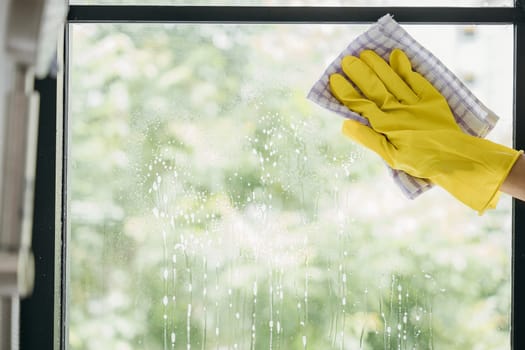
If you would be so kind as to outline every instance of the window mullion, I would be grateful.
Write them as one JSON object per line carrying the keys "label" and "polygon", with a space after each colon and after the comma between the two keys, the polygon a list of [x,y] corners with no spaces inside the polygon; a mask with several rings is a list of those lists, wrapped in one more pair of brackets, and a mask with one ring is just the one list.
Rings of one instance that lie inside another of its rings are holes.
{"label": "window mullion", "polygon": [[[512,299],[512,349],[519,349],[523,347],[525,343],[523,335],[525,334],[525,302],[521,297],[525,292],[525,239],[524,235],[525,229],[525,203],[514,199],[513,216],[513,276]],[[517,149],[525,149],[525,67],[520,63],[525,62],[525,24],[522,22],[515,24],[515,37],[514,88],[514,144]]]}
{"label": "window mullion", "polygon": [[69,23],[128,22],[228,22],[251,23],[366,23],[373,22],[387,13],[392,14],[399,23],[445,24],[470,24],[474,23],[491,24],[499,24],[512,23],[525,20],[525,13],[518,8],[502,7],[495,8],[485,7],[349,7],[293,7],[273,6],[269,7],[247,6],[125,6],[88,6],[77,5],[70,7],[68,19]]}

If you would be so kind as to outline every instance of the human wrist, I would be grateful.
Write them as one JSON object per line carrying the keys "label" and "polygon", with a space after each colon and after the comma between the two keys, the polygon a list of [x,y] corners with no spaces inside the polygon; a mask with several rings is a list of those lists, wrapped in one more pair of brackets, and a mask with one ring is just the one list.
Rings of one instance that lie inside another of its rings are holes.
{"label": "human wrist", "polygon": [[503,182],[500,188],[501,191],[506,193],[518,199],[525,201],[525,156],[522,151],[521,154],[513,165],[512,168]]}

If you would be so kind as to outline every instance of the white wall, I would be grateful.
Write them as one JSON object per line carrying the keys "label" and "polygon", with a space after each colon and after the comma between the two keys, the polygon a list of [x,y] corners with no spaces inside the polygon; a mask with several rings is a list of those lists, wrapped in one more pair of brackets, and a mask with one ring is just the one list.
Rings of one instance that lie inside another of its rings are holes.
{"label": "white wall", "polygon": [[[7,93],[10,89],[13,67],[5,51],[5,35],[7,24],[7,14],[10,1],[8,0],[0,0],[0,164],[2,164],[4,137],[4,128],[6,101],[6,97]],[[2,171],[0,171],[0,187],[2,182],[1,180]]]}
{"label": "white wall", "polygon": [[[0,0],[0,195],[2,190],[2,166],[4,135],[3,127],[5,118],[5,110],[6,106],[5,101],[7,92],[9,89],[12,73],[12,65],[10,64],[5,52],[5,34],[7,23],[7,11],[10,1],[8,0]],[[10,321],[5,319],[4,310],[2,310],[2,303],[0,303],[0,328],[5,327],[5,323]],[[0,339],[0,347],[3,345]]]}

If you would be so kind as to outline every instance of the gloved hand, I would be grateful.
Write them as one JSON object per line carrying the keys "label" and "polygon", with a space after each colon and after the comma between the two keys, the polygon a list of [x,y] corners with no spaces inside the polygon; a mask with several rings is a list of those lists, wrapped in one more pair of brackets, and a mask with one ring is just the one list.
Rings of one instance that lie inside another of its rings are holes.
{"label": "gloved hand", "polygon": [[[359,58],[352,56],[345,57],[342,62],[342,67],[346,77],[340,74],[333,74],[330,78],[330,87],[333,95],[348,108],[368,119],[371,128],[356,121],[346,119],[343,125],[343,133],[381,156],[392,168],[402,170],[413,176],[427,179],[443,188],[465,204],[482,214],[486,209],[495,207],[499,197],[499,189],[521,152],[509,148],[484,139],[468,135],[459,128],[445,98],[420,74],[413,71],[409,60],[402,50],[397,49],[392,51],[389,65],[373,51],[366,50],[361,53]],[[360,92],[351,85],[347,78],[357,86]]]}

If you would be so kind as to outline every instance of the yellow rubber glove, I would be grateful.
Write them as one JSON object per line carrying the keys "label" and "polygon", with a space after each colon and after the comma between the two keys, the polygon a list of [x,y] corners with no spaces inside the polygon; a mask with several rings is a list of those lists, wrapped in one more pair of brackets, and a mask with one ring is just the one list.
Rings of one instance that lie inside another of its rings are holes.
{"label": "yellow rubber glove", "polygon": [[[353,120],[346,120],[343,124],[343,133],[381,156],[392,168],[402,170],[413,176],[427,179],[443,188],[462,202],[482,214],[486,209],[495,207],[499,197],[499,188],[522,152],[464,133],[457,124],[445,98],[421,75],[413,71],[409,60],[402,50],[396,49],[390,54],[390,65],[374,52],[369,50],[362,51],[359,58],[352,56],[345,57],[342,62],[342,67],[346,77],[337,73],[330,77],[330,87],[333,95],[351,110],[367,118],[372,127],[365,126]],[[347,78],[355,84],[360,92],[354,88]]]}

